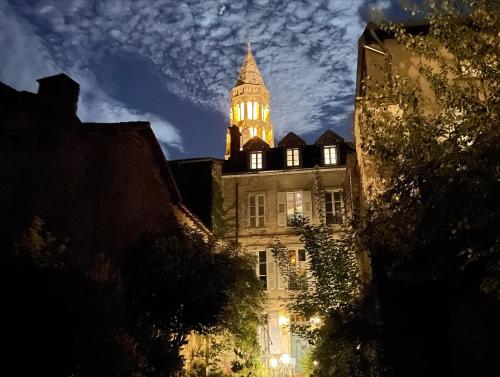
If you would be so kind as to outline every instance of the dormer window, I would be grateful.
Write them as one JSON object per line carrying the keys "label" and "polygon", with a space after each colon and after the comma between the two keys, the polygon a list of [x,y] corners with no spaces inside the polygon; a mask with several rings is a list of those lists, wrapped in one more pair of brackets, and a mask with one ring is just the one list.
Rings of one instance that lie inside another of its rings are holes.
{"label": "dormer window", "polygon": [[251,152],[250,155],[250,168],[251,170],[255,170],[262,169],[262,152],[260,151],[256,152]]}
{"label": "dormer window", "polygon": [[333,165],[337,164],[337,151],[336,146],[332,145],[333,146],[324,146],[323,153],[324,151],[324,164],[327,165]]}
{"label": "dormer window", "polygon": [[300,163],[299,158],[299,149],[297,148],[290,148],[286,150],[286,163],[287,167],[292,167],[299,166]]}

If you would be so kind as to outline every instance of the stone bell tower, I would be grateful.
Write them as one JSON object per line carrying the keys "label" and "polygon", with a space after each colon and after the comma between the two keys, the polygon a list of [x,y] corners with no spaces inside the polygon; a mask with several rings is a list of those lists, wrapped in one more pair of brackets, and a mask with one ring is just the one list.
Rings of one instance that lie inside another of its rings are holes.
{"label": "stone bell tower", "polygon": [[[247,52],[235,86],[231,91],[230,102],[230,125],[236,125],[241,133],[240,145],[242,146],[252,137],[257,136],[274,148],[274,141],[273,130],[270,118],[270,99],[269,92],[263,81],[256,63],[249,42],[247,48]],[[230,152],[230,134],[228,130],[226,146],[226,160]]]}

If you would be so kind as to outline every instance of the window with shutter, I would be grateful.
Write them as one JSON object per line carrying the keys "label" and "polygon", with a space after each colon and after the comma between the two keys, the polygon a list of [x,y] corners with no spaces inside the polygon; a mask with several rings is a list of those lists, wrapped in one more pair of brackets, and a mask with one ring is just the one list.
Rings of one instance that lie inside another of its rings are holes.
{"label": "window with shutter", "polygon": [[301,192],[301,191],[294,192],[278,193],[278,226],[293,226],[293,220],[298,216],[311,219],[312,213],[311,193],[308,191]]}
{"label": "window with shutter", "polygon": [[278,226],[287,226],[286,221],[287,223],[286,216],[286,193],[284,192],[278,192],[277,196],[278,206]]}

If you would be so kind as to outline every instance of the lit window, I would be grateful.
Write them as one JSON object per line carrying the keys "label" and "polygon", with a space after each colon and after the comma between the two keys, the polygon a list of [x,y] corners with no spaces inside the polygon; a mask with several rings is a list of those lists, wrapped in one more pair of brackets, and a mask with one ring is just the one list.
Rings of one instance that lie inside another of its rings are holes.
{"label": "lit window", "polygon": [[250,119],[254,119],[253,116],[253,107],[252,102],[248,102],[247,105],[247,118]]}
{"label": "lit window", "polygon": [[343,203],[342,194],[341,190],[337,190],[333,191],[325,191],[325,218],[326,224],[330,225],[335,224],[341,224],[343,221]]}
{"label": "lit window", "polygon": [[293,221],[295,217],[299,215],[303,216],[303,201],[302,192],[286,192],[286,206],[287,222],[287,226],[293,226]]}
{"label": "lit window", "polygon": [[302,273],[306,271],[306,254],[304,249],[300,249],[296,251],[294,250],[289,250],[289,255],[290,263],[298,269],[300,273]]}
{"label": "lit window", "polygon": [[258,112],[259,108],[259,104],[257,102],[253,102],[253,118],[254,120],[258,120],[259,110]]}
{"label": "lit window", "polygon": [[286,149],[287,166],[291,167],[292,166],[299,166],[299,149],[297,148]]}
{"label": "lit window", "polygon": [[267,269],[266,256],[266,252],[265,250],[263,251],[259,251],[258,254],[258,273],[259,279],[264,289],[267,289]]}
{"label": "lit window", "polygon": [[232,124],[233,121],[233,111],[231,107],[230,112],[230,120]]}
{"label": "lit window", "polygon": [[266,141],[265,129],[263,127],[262,130],[262,140]]}
{"label": "lit window", "polygon": [[243,120],[245,119],[244,112],[245,108],[244,107],[244,103],[242,102],[239,104],[240,108],[240,119],[238,120]]}
{"label": "lit window", "polygon": [[336,147],[334,146],[325,146],[324,149],[324,164],[326,165],[330,165],[337,164],[337,158]]}
{"label": "lit window", "polygon": [[252,194],[249,198],[249,209],[250,227],[263,227],[264,225],[265,201],[264,194]]}
{"label": "lit window", "polygon": [[251,170],[262,169],[262,152],[251,152],[250,155],[250,168],[253,169]]}
{"label": "lit window", "polygon": [[238,122],[240,121],[240,107],[238,106],[234,106],[234,111],[235,121]]}
{"label": "lit window", "polygon": [[264,105],[263,120],[266,121],[268,120],[269,112],[269,107],[266,105]]}

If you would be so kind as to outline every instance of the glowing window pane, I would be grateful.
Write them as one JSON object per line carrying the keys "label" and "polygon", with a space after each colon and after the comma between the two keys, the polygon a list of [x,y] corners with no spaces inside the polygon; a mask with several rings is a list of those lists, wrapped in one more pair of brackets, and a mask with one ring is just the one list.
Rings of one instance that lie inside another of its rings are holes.
{"label": "glowing window pane", "polygon": [[259,107],[257,102],[253,102],[253,119],[256,120],[258,119],[258,111]]}
{"label": "glowing window pane", "polygon": [[325,146],[324,149],[324,164],[327,165],[332,165],[337,163],[337,159],[336,148],[335,146]]}
{"label": "glowing window pane", "polygon": [[253,152],[251,153],[250,154],[250,167],[252,170],[261,169],[262,169],[262,152]]}
{"label": "glowing window pane", "polygon": [[233,122],[233,111],[231,107],[230,112],[230,121]]}
{"label": "glowing window pane", "polygon": [[262,132],[262,138],[265,142],[266,140],[265,133],[265,129],[263,127]]}
{"label": "glowing window pane", "polygon": [[239,106],[234,106],[234,114],[235,120],[237,123],[240,119],[240,113]]}
{"label": "glowing window pane", "polygon": [[253,119],[253,109],[252,102],[248,102],[247,105],[247,118],[249,119]]}
{"label": "glowing window pane", "polygon": [[242,102],[239,104],[240,108],[240,120],[244,120],[245,119],[244,112],[245,108],[244,107],[244,103]]}
{"label": "glowing window pane", "polygon": [[297,148],[291,148],[286,150],[286,160],[287,166],[299,166],[299,149]]}

